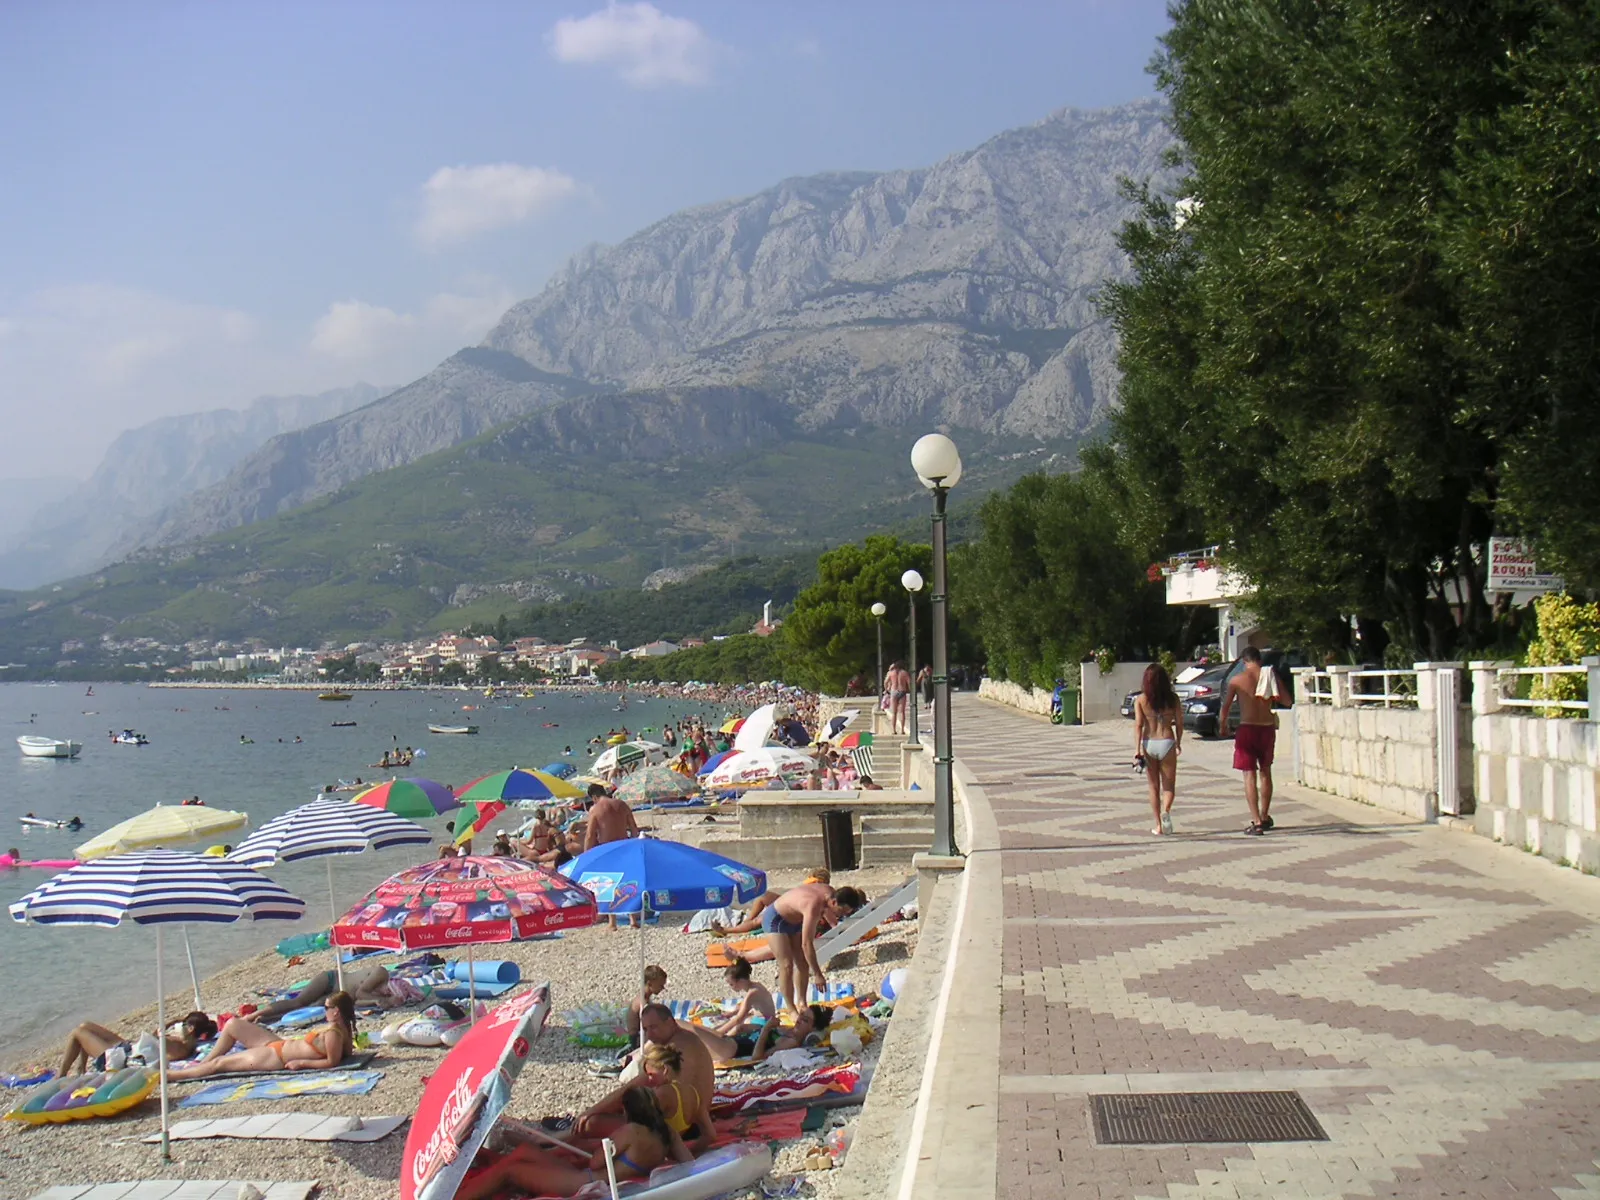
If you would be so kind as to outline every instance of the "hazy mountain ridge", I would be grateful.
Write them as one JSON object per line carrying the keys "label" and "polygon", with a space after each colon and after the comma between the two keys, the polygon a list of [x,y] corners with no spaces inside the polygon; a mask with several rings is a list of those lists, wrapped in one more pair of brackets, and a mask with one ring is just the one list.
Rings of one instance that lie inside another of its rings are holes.
{"label": "hazy mountain ridge", "polygon": [[[764,396],[801,429],[947,424],[1002,435],[1073,439],[1098,422],[1115,397],[1113,341],[1094,306],[1095,289],[1127,270],[1114,236],[1130,209],[1118,193],[1119,178],[1158,175],[1171,140],[1158,100],[1091,112],[1065,110],[927,168],[881,172],[832,172],[784,181],[758,194],[676,212],[615,246],[591,246],[573,258],[537,296],[513,306],[477,348],[457,354],[425,377],[363,409],[275,439],[214,486],[173,505],[144,534],[150,545],[182,542],[288,511],[372,473],[417,460],[520,417],[597,392],[676,393],[688,404],[699,389]],[[623,422],[626,403],[605,408]]]}
{"label": "hazy mountain ridge", "polygon": [[333,417],[377,399],[391,389],[362,383],[313,395],[263,396],[242,409],[221,409],[165,417],[125,431],[114,440],[93,474],[22,527],[14,529],[0,555],[0,587],[28,587],[91,570],[134,549],[145,536],[145,523],[171,501],[220,481],[238,463],[278,434]]}

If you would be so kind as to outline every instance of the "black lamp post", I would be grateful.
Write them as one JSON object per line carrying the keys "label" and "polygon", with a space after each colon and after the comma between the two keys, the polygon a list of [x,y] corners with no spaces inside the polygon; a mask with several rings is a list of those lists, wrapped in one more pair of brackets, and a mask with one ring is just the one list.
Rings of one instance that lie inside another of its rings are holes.
{"label": "black lamp post", "polygon": [[908,592],[910,607],[908,664],[911,690],[907,697],[908,709],[907,745],[920,746],[918,715],[918,699],[916,649],[916,604],[917,594],[924,585],[923,577],[912,568],[902,574],[902,584]]}
{"label": "black lamp post", "polygon": [[933,492],[932,541],[933,573],[931,598],[932,632],[932,679],[934,690],[934,835],[931,850],[933,855],[951,857],[958,853],[954,838],[953,771],[950,686],[948,657],[946,503],[948,492],[960,480],[962,465],[956,445],[947,436],[935,433],[920,438],[911,451],[912,464],[921,482]]}

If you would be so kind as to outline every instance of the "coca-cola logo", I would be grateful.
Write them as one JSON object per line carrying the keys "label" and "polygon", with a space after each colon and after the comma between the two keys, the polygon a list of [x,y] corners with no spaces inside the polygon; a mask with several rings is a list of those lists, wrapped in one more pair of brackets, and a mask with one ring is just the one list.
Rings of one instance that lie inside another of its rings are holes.
{"label": "coca-cola logo", "polygon": [[519,1059],[526,1059],[529,1049],[529,1041],[524,1037],[518,1037],[513,1042],[512,1047],[512,1051],[515,1057]]}
{"label": "coca-cola logo", "polygon": [[474,1091],[472,1084],[474,1069],[469,1066],[455,1082],[442,1105],[438,1122],[428,1139],[412,1161],[412,1175],[414,1188],[420,1190],[442,1166],[454,1160],[459,1148],[456,1139],[456,1129],[463,1121],[473,1101]]}
{"label": "coca-cola logo", "polygon": [[445,931],[443,936],[447,940],[470,940],[474,933],[473,929],[467,926],[451,927]]}
{"label": "coca-cola logo", "polygon": [[376,942],[382,940],[382,935],[378,932],[374,930],[362,930],[360,936],[362,942]]}

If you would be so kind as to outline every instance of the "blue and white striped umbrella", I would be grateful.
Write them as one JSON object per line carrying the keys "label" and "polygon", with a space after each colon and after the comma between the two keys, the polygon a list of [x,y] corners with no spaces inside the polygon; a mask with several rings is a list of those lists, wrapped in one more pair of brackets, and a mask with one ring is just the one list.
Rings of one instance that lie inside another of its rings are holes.
{"label": "blue and white striped umbrella", "polygon": [[294,920],[304,915],[304,902],[249,868],[209,856],[158,849],[112,856],[82,863],[66,870],[8,907],[12,918],[21,924],[118,926],[125,921],[155,927],[162,1161],[168,1161],[168,1112],[166,1023],[162,975],[164,926],[175,923],[229,923],[241,920]]}
{"label": "blue and white striped umbrella", "polygon": [[227,855],[227,861],[260,870],[282,862],[432,843],[433,837],[423,826],[385,811],[337,798],[320,798],[270,820]]}
{"label": "blue and white striped umbrella", "polygon": [[230,923],[239,920],[294,920],[304,915],[304,902],[249,868],[217,858],[169,850],[149,850],[97,859],[67,869],[8,907],[12,917],[20,923],[117,926],[127,919],[137,924]]}

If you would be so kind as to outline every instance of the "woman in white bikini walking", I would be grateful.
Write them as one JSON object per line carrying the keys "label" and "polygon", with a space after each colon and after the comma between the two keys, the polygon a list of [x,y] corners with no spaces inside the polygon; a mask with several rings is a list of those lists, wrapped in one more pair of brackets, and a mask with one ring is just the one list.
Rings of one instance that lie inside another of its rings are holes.
{"label": "woman in white bikini walking", "polygon": [[1147,667],[1143,677],[1142,690],[1135,703],[1135,764],[1145,770],[1148,779],[1150,800],[1155,826],[1151,829],[1154,835],[1172,834],[1173,830],[1171,811],[1175,797],[1175,776],[1183,729],[1181,705],[1166,671],[1161,665],[1153,663]]}

